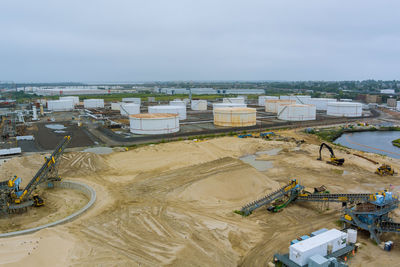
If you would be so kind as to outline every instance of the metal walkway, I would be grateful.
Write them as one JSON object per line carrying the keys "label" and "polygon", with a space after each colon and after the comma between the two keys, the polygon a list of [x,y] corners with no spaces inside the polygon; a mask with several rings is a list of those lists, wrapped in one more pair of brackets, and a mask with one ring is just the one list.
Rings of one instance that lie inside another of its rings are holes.
{"label": "metal walkway", "polygon": [[353,194],[329,194],[321,193],[321,194],[299,195],[296,200],[301,201],[325,202],[343,202],[347,203],[348,202],[363,202],[374,201],[375,199],[375,194],[371,193]]}
{"label": "metal walkway", "polygon": [[381,222],[380,225],[380,230],[383,232],[400,232],[400,223],[390,222]]}

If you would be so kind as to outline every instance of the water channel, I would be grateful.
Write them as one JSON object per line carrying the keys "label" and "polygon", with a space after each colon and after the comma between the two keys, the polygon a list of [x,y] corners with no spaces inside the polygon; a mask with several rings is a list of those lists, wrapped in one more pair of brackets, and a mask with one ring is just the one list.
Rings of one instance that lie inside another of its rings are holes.
{"label": "water channel", "polygon": [[392,145],[392,141],[400,138],[400,131],[371,131],[367,132],[362,132],[346,133],[334,141],[334,143],[339,144],[354,149],[362,151],[385,155],[394,158],[400,158],[400,148]]}

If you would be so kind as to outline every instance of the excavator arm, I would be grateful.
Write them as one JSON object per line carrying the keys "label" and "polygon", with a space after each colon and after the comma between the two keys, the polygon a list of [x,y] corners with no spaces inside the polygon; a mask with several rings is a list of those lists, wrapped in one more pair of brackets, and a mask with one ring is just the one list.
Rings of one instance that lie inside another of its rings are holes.
{"label": "excavator arm", "polygon": [[319,158],[316,159],[318,160],[322,160],[322,153],[321,153],[323,148],[325,147],[329,150],[330,154],[330,162],[326,162],[337,166],[339,166],[343,165],[344,161],[344,159],[342,159],[336,158],[336,157],[332,148],[328,145],[326,143],[322,143],[319,150]]}

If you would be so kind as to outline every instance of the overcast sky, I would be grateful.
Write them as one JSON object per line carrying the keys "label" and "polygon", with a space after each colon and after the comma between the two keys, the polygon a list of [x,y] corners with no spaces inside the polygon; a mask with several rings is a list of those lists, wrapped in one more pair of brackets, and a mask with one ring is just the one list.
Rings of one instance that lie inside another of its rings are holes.
{"label": "overcast sky", "polygon": [[99,81],[204,80],[327,80],[400,79],[400,1],[354,0],[239,0],[158,0],[11,0],[1,0],[0,8],[0,81],[27,81],[40,82],[63,81]]}

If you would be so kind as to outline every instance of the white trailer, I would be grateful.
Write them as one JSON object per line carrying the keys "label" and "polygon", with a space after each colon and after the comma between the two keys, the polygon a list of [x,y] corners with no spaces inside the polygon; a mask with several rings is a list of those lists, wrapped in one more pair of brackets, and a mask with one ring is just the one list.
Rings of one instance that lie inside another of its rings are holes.
{"label": "white trailer", "polygon": [[327,256],[327,255],[337,251],[337,250],[345,248],[347,243],[347,233],[345,233],[336,229],[333,229],[317,235],[308,239],[304,240],[290,246],[289,251],[289,259],[297,264],[301,266],[308,264],[309,258],[315,255]]}

